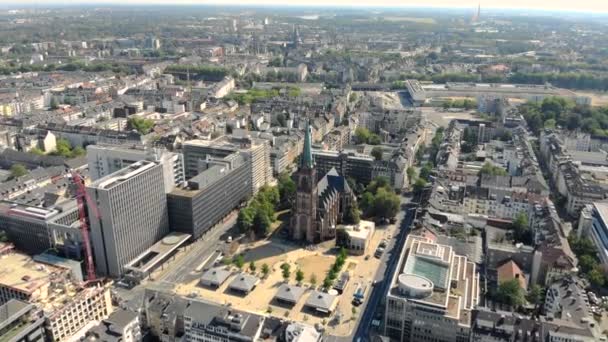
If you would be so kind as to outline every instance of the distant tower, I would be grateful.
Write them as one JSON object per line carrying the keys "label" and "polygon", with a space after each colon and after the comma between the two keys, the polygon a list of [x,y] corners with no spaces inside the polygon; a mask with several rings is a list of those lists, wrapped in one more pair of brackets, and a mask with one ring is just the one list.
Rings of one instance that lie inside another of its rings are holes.
{"label": "distant tower", "polygon": [[294,47],[296,47],[302,44],[302,40],[300,35],[299,28],[297,25],[294,25],[293,28],[292,39],[292,43]]}
{"label": "distant tower", "polygon": [[476,23],[480,21],[481,8],[481,4],[479,2],[478,7],[476,12],[473,16],[472,19],[472,23]]}
{"label": "distant tower", "polygon": [[310,243],[314,243],[316,239],[316,224],[318,200],[317,185],[317,176],[312,153],[312,129],[309,122],[307,122],[305,136],[304,146],[299,168],[296,174],[296,182],[297,188],[295,208],[292,218],[291,227],[291,237],[295,240],[305,240]]}

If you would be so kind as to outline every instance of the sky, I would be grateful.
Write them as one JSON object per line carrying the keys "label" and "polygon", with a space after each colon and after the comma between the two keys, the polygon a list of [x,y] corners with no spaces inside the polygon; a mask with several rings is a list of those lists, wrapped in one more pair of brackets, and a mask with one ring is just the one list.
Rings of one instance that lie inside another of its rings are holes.
{"label": "sky", "polygon": [[[18,2],[10,0],[0,0],[0,4],[5,3],[13,3],[33,5],[57,4],[68,5],[89,4],[93,3],[106,4],[201,4],[228,5],[255,5],[330,6],[357,7],[441,7],[476,8],[479,2],[475,0],[380,0],[373,1],[367,0],[130,0],[126,1],[108,0],[22,0]],[[608,12],[608,0],[482,0],[481,5],[482,9],[489,8],[530,9],[557,11]]]}

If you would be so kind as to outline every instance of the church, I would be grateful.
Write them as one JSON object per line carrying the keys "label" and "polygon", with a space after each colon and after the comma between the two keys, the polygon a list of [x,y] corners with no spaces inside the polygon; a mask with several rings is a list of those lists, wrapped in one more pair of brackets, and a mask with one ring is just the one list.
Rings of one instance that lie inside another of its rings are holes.
{"label": "church", "polygon": [[333,168],[319,180],[312,155],[312,128],[307,124],[303,151],[300,161],[299,168],[295,176],[297,188],[296,201],[291,220],[291,239],[315,243],[335,238],[336,234],[336,226],[341,223],[344,216],[356,199],[347,182],[346,178],[342,176]]}

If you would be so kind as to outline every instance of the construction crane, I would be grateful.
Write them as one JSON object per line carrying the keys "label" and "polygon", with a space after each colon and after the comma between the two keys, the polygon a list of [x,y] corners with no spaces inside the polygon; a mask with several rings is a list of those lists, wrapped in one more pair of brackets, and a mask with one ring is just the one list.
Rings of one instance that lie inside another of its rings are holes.
{"label": "construction crane", "polygon": [[86,191],[83,177],[77,171],[71,170],[71,182],[75,185],[76,197],[78,206],[80,226],[85,249],[85,262],[87,278],[85,282],[91,282],[96,280],[96,276],[89,236],[89,226],[87,221],[86,208],[88,204],[89,211],[93,213],[97,219],[101,217],[95,204],[90,199]]}

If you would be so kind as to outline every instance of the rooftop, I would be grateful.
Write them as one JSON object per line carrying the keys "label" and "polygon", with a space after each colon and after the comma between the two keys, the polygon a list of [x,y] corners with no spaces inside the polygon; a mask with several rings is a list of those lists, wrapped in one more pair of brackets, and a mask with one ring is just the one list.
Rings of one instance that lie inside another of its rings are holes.
{"label": "rooftop", "polygon": [[0,285],[20,291],[24,293],[31,294],[41,287],[48,286],[54,278],[67,274],[69,271],[63,268],[55,267],[34,261],[30,256],[18,253],[11,253],[0,256]]}
{"label": "rooftop", "polygon": [[101,178],[94,182],[89,185],[89,187],[94,188],[109,190],[122,183],[152,168],[158,164],[154,162],[143,160],[126,167],[107,176]]}

